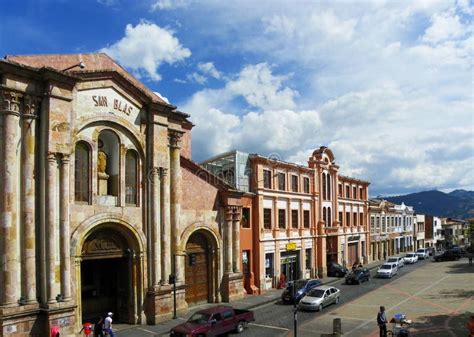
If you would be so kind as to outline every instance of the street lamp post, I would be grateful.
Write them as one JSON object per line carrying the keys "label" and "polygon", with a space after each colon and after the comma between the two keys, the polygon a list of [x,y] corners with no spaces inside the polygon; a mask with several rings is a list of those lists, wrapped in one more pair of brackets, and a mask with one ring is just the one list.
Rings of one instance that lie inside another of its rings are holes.
{"label": "street lamp post", "polygon": [[169,275],[169,283],[174,285],[173,286],[173,319],[177,319],[177,310],[176,289],[176,283],[177,279],[176,274],[176,258],[179,256],[184,256],[188,255],[184,252],[180,254],[178,253],[173,253],[173,258],[172,263],[173,261],[172,268],[172,274]]}

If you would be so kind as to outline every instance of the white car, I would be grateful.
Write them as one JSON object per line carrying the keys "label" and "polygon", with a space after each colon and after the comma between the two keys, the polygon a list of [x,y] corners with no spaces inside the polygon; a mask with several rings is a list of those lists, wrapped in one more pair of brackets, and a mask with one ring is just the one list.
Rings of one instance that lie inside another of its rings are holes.
{"label": "white car", "polygon": [[429,253],[428,249],[424,248],[421,248],[417,250],[416,253],[417,254],[419,259],[424,259],[429,257]]}
{"label": "white car", "polygon": [[397,265],[396,263],[385,263],[381,265],[377,271],[377,277],[386,277],[390,278],[394,275],[398,274],[398,270]]}
{"label": "white car", "polygon": [[401,257],[395,256],[393,257],[389,257],[387,261],[387,263],[395,263],[397,264],[397,268],[400,268],[404,266],[404,259]]}
{"label": "white car", "polygon": [[322,311],[323,307],[329,305],[333,303],[338,304],[340,299],[340,290],[334,287],[328,286],[318,286],[309,291],[307,295],[303,297],[299,303],[299,308],[301,309]]}
{"label": "white car", "polygon": [[418,260],[418,255],[416,253],[410,252],[411,253],[407,253],[404,258],[404,262],[407,263],[412,264],[417,262]]}

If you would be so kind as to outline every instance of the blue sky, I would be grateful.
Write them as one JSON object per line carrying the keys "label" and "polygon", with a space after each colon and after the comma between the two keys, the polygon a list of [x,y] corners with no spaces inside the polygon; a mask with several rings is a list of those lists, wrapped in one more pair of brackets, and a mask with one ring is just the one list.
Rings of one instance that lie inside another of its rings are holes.
{"label": "blue sky", "polygon": [[313,150],[324,144],[332,149],[342,174],[370,181],[370,195],[394,195],[431,189],[450,190],[460,188],[474,190],[473,44],[472,27],[473,4],[471,0],[413,1],[214,1],[166,0],[129,1],[121,0],[32,0],[28,1],[4,0],[0,3],[0,54],[33,54],[106,52],[152,89],[168,99],[182,111],[189,113],[196,126],[193,130],[193,159],[198,161],[231,149],[276,156],[289,161],[305,163]]}

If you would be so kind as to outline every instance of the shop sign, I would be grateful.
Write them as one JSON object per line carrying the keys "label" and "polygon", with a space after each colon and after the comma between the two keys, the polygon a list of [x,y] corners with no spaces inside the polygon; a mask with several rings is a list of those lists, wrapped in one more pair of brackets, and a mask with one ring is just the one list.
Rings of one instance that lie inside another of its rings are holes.
{"label": "shop sign", "polygon": [[296,250],[297,246],[295,242],[289,242],[291,243],[287,243],[286,246],[286,251],[292,251]]}

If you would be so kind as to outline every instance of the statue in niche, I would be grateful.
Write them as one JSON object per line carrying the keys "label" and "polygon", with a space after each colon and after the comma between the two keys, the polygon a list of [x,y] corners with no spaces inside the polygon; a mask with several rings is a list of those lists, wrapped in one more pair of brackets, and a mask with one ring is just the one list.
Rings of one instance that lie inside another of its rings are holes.
{"label": "statue in niche", "polygon": [[98,154],[98,172],[100,173],[104,173],[106,172],[107,160],[107,156],[105,152],[103,151],[99,151]]}

